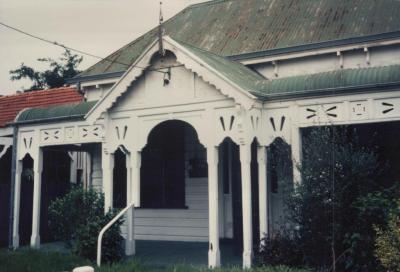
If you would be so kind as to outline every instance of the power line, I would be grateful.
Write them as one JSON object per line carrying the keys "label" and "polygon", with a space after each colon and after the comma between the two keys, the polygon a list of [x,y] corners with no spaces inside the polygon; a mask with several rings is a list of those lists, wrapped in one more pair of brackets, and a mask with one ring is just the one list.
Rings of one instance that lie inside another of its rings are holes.
{"label": "power line", "polygon": [[[0,25],[1,25],[7,28],[30,37],[52,45],[60,47],[85,55],[105,61],[111,62],[112,63],[116,63],[129,67],[132,65],[128,64],[106,58],[101,57],[78,49],[73,48],[57,42],[58,41],[52,41],[35,35],[22,30],[4,23],[0,21]],[[154,69],[149,69],[149,70],[158,72],[162,73],[166,73],[165,72]],[[146,68],[135,65],[134,67],[141,68],[139,69],[145,70]]]}

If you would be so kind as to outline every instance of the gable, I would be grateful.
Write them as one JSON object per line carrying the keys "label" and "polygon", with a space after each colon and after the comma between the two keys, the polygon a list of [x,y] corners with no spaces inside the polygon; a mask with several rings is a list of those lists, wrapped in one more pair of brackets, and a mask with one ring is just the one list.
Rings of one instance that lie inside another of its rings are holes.
{"label": "gable", "polygon": [[[195,73],[189,70],[176,60],[176,56],[169,50],[164,58],[160,58],[158,54],[154,57],[152,63],[142,75],[131,85],[123,96],[119,97],[112,109],[114,111],[122,111],[140,108],[145,108],[161,106],[166,106],[183,105],[189,103],[195,103],[213,100],[230,99],[225,96],[213,86],[205,81]],[[163,80],[168,80],[167,85]]]}
{"label": "gable", "polygon": [[[176,61],[179,65],[187,71],[193,72],[192,75],[182,72],[176,74],[177,78],[182,77],[188,85],[190,82],[190,78],[195,74],[203,79],[203,81],[212,85],[226,97],[233,98],[235,102],[247,109],[252,108],[257,103],[257,98],[252,93],[258,91],[250,88],[257,88],[257,84],[249,81],[239,85],[236,77],[243,78],[250,78],[256,80],[262,81],[263,78],[241,64],[237,64],[215,55],[213,59],[219,61],[207,61],[207,53],[199,54],[195,54],[184,46],[170,38],[166,37],[162,37],[165,50],[173,53],[176,57]],[[143,53],[140,57],[105,95],[91,110],[85,117],[89,123],[93,123],[105,112],[112,108],[119,98],[123,95],[133,86],[143,84],[148,85],[150,92],[154,93],[159,91],[159,85],[160,76],[152,75],[145,76],[151,72],[156,72],[150,69],[155,56],[159,51],[157,38]],[[186,88],[180,83],[174,86],[178,89]],[[185,92],[176,91],[175,95],[186,94]],[[220,71],[221,62],[225,68],[224,71]],[[162,75],[165,76],[165,68]],[[141,79],[144,74],[145,80]],[[139,97],[142,95],[138,92]]]}

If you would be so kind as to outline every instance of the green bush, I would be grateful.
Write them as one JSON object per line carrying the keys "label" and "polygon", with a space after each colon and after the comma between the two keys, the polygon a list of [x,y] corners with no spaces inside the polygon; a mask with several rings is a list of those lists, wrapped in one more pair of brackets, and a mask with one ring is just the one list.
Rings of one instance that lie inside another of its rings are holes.
{"label": "green bush", "polygon": [[377,237],[375,244],[376,248],[375,252],[377,257],[388,272],[400,272],[400,201],[398,201],[398,208],[390,213],[388,224],[386,229],[376,227]]}
{"label": "green bush", "polygon": [[272,237],[268,237],[263,238],[260,249],[258,255],[258,260],[259,264],[263,266],[272,265],[284,265],[296,267],[302,266],[304,263],[303,257],[304,258],[298,238],[291,234],[284,232],[278,232]]}
{"label": "green bush", "polygon": [[[49,207],[49,226],[55,238],[65,242],[67,246],[71,248],[72,252],[82,257],[92,260],[96,260],[97,238],[99,233],[104,226],[115,216],[116,212],[110,211],[104,214],[104,199],[103,195],[92,190],[85,190],[79,187],[73,189],[66,195],[53,201]],[[105,234],[103,238],[102,249],[102,260],[109,262],[117,261],[123,256],[122,245],[123,239],[120,232],[120,227],[123,223],[122,219],[116,222]]]}

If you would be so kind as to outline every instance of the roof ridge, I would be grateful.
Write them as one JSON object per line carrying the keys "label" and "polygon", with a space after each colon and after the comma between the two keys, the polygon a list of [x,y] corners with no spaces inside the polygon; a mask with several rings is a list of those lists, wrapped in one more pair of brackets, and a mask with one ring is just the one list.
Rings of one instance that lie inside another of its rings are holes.
{"label": "roof ridge", "polygon": [[234,0],[210,0],[208,1],[202,2],[189,5],[187,8],[195,8],[199,6],[203,6],[210,5],[219,4],[219,3],[232,1]]}

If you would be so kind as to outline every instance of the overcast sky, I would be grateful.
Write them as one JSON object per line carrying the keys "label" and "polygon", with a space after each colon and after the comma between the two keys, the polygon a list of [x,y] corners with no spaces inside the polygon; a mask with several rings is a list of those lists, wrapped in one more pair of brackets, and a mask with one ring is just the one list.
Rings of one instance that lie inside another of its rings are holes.
{"label": "overcast sky", "polygon": [[[44,38],[61,43],[73,48],[104,57],[128,43],[158,24],[159,0],[0,0],[0,22],[7,24]],[[11,81],[9,71],[18,68],[22,62],[39,70],[45,68],[35,60],[40,57],[49,57],[56,58],[60,57],[64,50],[59,47],[44,43],[0,26],[0,94],[9,94],[30,86],[29,81]],[[163,0],[163,7],[164,19],[171,17],[185,7],[193,3],[204,2],[204,0]],[[79,68],[83,70],[99,60],[84,55],[84,60]]]}

